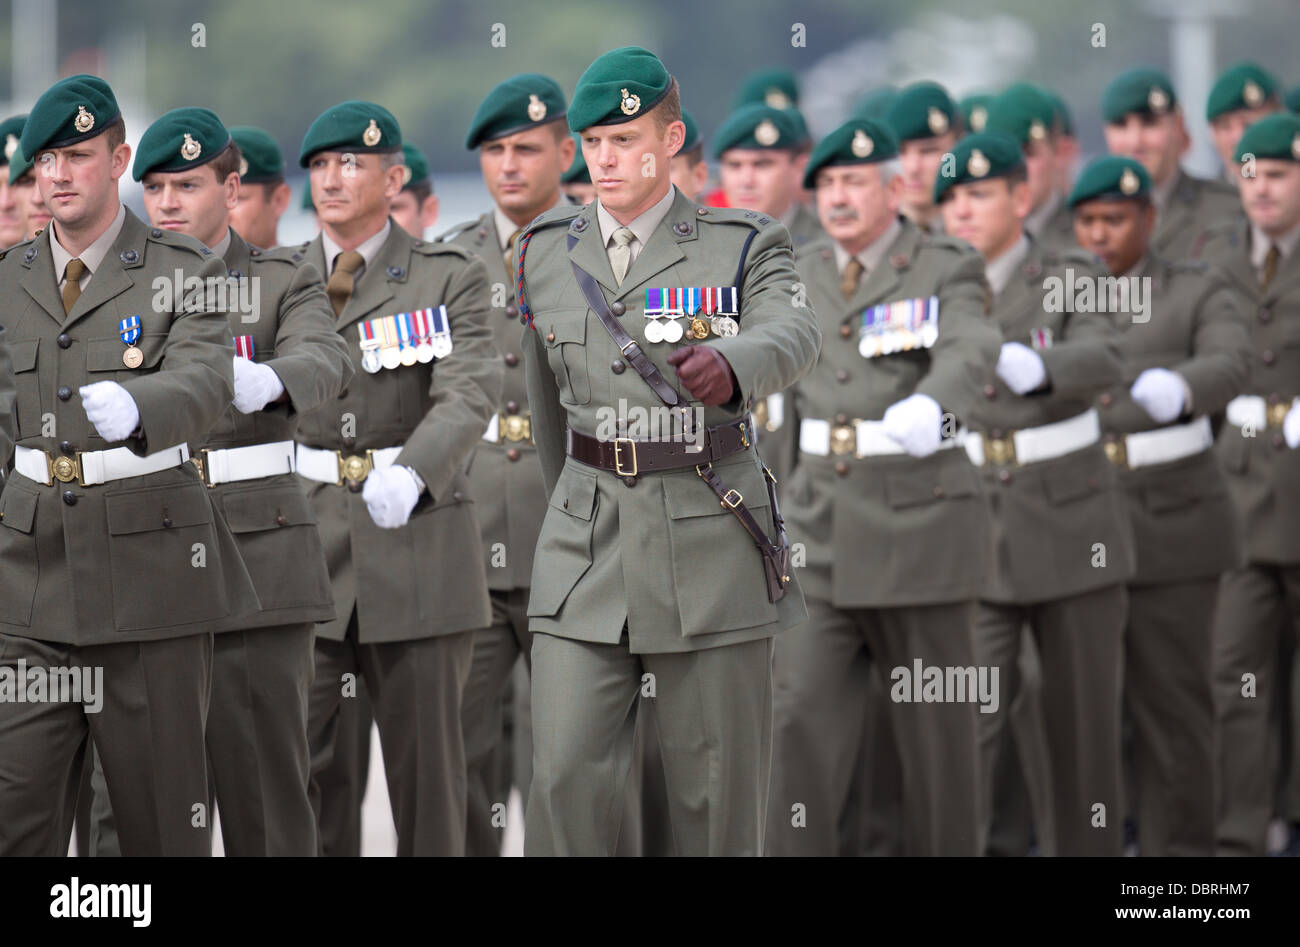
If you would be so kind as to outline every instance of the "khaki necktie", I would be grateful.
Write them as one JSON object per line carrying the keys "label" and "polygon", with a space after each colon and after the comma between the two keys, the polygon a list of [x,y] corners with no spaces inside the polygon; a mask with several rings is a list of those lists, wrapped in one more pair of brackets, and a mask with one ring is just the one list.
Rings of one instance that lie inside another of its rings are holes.
{"label": "khaki necktie", "polygon": [[1280,251],[1276,244],[1272,244],[1266,254],[1261,281],[1261,285],[1266,288],[1275,276],[1280,257]]}
{"label": "khaki necktie", "polygon": [[65,284],[62,290],[62,299],[65,315],[69,314],[81,294],[80,280],[84,275],[87,269],[84,263],[77,257],[68,261],[64,271]]}
{"label": "khaki necktie", "polygon": [[327,283],[326,289],[336,316],[341,314],[354,289],[356,272],[364,263],[364,257],[357,251],[344,251],[336,258],[334,270]]}
{"label": "khaki necktie", "polygon": [[619,227],[612,235],[613,244],[608,253],[612,270],[617,283],[621,285],[628,271],[631,261],[631,242],[636,239],[635,235],[628,227]]}
{"label": "khaki necktie", "polygon": [[841,292],[845,299],[851,298],[856,292],[865,268],[857,258],[853,257],[848,262],[842,274],[840,286]]}
{"label": "khaki necktie", "polygon": [[505,264],[507,272],[512,272],[513,260],[513,248],[518,238],[522,232],[522,228],[517,228],[510,236],[503,254]]}

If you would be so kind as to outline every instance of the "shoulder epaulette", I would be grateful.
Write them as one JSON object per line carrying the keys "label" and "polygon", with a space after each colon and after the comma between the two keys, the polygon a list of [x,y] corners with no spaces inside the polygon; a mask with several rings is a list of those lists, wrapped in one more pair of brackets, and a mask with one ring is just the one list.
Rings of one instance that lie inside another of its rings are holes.
{"label": "shoulder epaulette", "polygon": [[477,226],[481,226],[485,217],[480,217],[454,226],[447,231],[436,238],[434,242],[450,242],[463,233]]}
{"label": "shoulder epaulette", "polygon": [[199,258],[204,259],[212,256],[212,251],[194,238],[177,232],[158,228],[149,228],[146,235],[149,241],[189,251]]}

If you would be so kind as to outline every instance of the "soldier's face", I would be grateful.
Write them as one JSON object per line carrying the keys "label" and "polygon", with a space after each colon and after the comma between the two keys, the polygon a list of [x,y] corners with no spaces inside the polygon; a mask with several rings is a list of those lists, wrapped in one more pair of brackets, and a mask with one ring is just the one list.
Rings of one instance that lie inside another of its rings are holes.
{"label": "soldier's face", "polygon": [[671,176],[673,184],[689,198],[695,200],[706,185],[708,177],[708,168],[706,163],[701,159],[692,164],[691,159],[683,155],[676,155],[671,160]]}
{"label": "soldier's face", "polygon": [[564,126],[558,122],[548,124],[484,143],[479,149],[480,165],[484,181],[495,203],[509,216],[533,216],[555,203],[562,173],[572,164],[575,148],[572,138],[563,132]]}
{"label": "soldier's face", "polygon": [[1030,198],[1027,183],[1023,180],[1013,183],[1006,177],[954,185],[945,195],[941,207],[945,232],[968,242],[987,260],[994,259],[1009,248],[1019,237],[1023,220],[1030,210]]}
{"label": "soldier's face", "polygon": [[1054,143],[1049,139],[1028,142],[1024,149],[1024,156],[1027,175],[1027,182],[1033,208],[1038,208],[1051,198],[1056,186],[1057,173],[1056,168],[1056,152]]}
{"label": "soldier's face", "polygon": [[1155,207],[1150,204],[1142,204],[1133,200],[1103,200],[1099,199],[1080,203],[1075,207],[1074,224],[1076,239],[1081,247],[1099,257],[1113,276],[1124,273],[1137,263],[1145,252],[1155,223]]}
{"label": "soldier's face", "polygon": [[896,175],[885,183],[879,163],[820,168],[815,178],[817,207],[821,223],[830,236],[852,253],[858,252],[884,233],[898,212],[903,186],[902,175]]}
{"label": "soldier's face", "polygon": [[586,183],[571,183],[562,186],[563,192],[571,199],[584,206],[595,199],[596,193],[594,185]]}
{"label": "soldier's face", "polygon": [[904,185],[902,202],[904,209],[925,212],[932,208],[934,184],[944,156],[952,147],[956,139],[955,133],[949,132],[941,136],[905,141],[900,146],[899,157]]}
{"label": "soldier's face", "polygon": [[1128,113],[1120,121],[1107,123],[1103,128],[1108,153],[1136,159],[1145,167],[1154,183],[1163,183],[1177,169],[1179,158],[1186,146],[1187,140],[1180,113],[1171,112],[1158,116],[1148,113]]}
{"label": "soldier's face", "polygon": [[778,218],[789,212],[797,193],[797,183],[794,175],[796,162],[793,152],[767,149],[737,149],[727,150],[721,157],[720,180],[730,207],[751,209]]}
{"label": "soldier's face", "polygon": [[22,204],[25,195],[19,192],[18,187],[9,185],[8,180],[7,167],[0,167],[0,246],[8,247],[22,240],[25,227],[25,213]]}
{"label": "soldier's face", "polygon": [[314,206],[323,226],[345,226],[353,222],[366,221],[367,225],[386,219],[392,199],[400,192],[402,181],[402,167],[400,163],[384,168],[384,155],[375,153],[327,152],[316,153],[308,160]]}
{"label": "soldier's face", "polygon": [[21,197],[25,218],[25,231],[24,238],[30,238],[39,230],[43,230],[49,223],[51,216],[45,205],[35,179],[34,170],[29,169],[14,185]]}
{"label": "soldier's face", "polygon": [[238,173],[232,172],[220,181],[210,163],[182,172],[148,172],[142,180],[144,205],[153,227],[188,235],[211,247],[223,239],[230,221],[230,212],[237,204],[239,189]]}
{"label": "soldier's face", "polygon": [[95,222],[117,203],[117,181],[127,169],[131,152],[129,145],[121,144],[110,150],[107,135],[102,134],[66,147],[44,151],[34,155],[34,168],[37,185],[44,203],[52,217],[62,225],[74,228]]}
{"label": "soldier's face", "polygon": [[655,117],[652,111],[630,122],[609,126],[593,126],[581,132],[584,158],[598,198],[604,207],[616,215],[625,215],[630,220],[663,196],[670,182],[670,158],[680,150],[686,128],[680,120],[670,123],[660,137],[655,126]]}
{"label": "soldier's face", "polygon": [[1281,236],[1300,224],[1300,162],[1277,159],[1257,159],[1254,177],[1240,177],[1243,208],[1252,223],[1271,236]]}
{"label": "soldier's face", "polygon": [[1235,153],[1237,145],[1246,128],[1263,118],[1278,110],[1276,104],[1264,107],[1234,110],[1216,117],[1209,123],[1214,146],[1225,168],[1236,169]]}
{"label": "soldier's face", "polygon": [[230,224],[245,240],[258,247],[276,246],[278,221],[287,207],[292,195],[287,184],[280,182],[273,185],[269,183],[240,184],[236,206],[230,212]]}
{"label": "soldier's face", "polygon": [[439,205],[438,196],[431,194],[420,200],[415,192],[410,190],[403,190],[394,198],[390,207],[390,214],[398,225],[408,233],[417,239],[422,239],[424,232],[436,225]]}

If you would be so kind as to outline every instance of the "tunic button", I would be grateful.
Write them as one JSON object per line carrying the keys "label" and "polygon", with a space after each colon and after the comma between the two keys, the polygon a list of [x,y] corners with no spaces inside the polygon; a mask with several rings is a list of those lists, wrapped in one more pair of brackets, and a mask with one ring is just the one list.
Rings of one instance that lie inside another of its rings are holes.
{"label": "tunic button", "polygon": [[836,378],[839,383],[847,383],[850,378],[850,374],[848,370],[844,369],[840,369],[836,371]]}
{"label": "tunic button", "polygon": [[1113,399],[1112,395],[1108,392],[1100,394],[1099,402],[1103,407],[1107,407],[1111,406]]}
{"label": "tunic button", "polygon": [[934,497],[939,498],[944,497],[944,490],[942,486],[936,485],[932,491]]}
{"label": "tunic button", "polygon": [[173,524],[173,520],[169,517],[163,517],[162,524],[164,528],[171,528]]}
{"label": "tunic button", "polygon": [[848,422],[848,418],[847,414],[843,413],[836,414],[835,423],[838,425],[846,425]]}
{"label": "tunic button", "polygon": [[64,440],[59,443],[60,452],[66,455],[72,455],[75,451],[71,442]]}
{"label": "tunic button", "polygon": [[71,491],[65,491],[62,495],[63,502],[67,505],[72,506],[76,505],[77,501],[77,496]]}
{"label": "tunic button", "polygon": [[505,316],[512,318],[518,316],[518,307],[513,303],[509,303],[505,308]]}
{"label": "tunic button", "polygon": [[454,501],[461,502],[464,498],[462,491],[453,491],[452,497]]}
{"label": "tunic button", "polygon": [[506,409],[507,413],[512,414],[518,413],[519,407],[518,403],[512,400],[506,402]]}
{"label": "tunic button", "polygon": [[72,389],[67,386],[60,386],[57,390],[57,397],[63,401],[68,401],[71,397],[72,393]]}
{"label": "tunic button", "polygon": [[1010,472],[1006,470],[1000,470],[998,474],[998,478],[1001,483],[1005,485],[1011,483],[1012,479],[1012,476]]}
{"label": "tunic button", "polygon": [[1264,350],[1261,354],[1261,359],[1265,365],[1272,365],[1276,359],[1275,353],[1271,350]]}
{"label": "tunic button", "polygon": [[506,453],[507,459],[512,462],[518,461],[520,457],[520,451],[515,448],[509,448]]}
{"label": "tunic button", "polygon": [[58,336],[56,341],[60,348],[66,349],[70,347],[72,343],[72,338],[65,333]]}
{"label": "tunic button", "polygon": [[637,482],[637,476],[626,476],[621,478],[624,484],[629,488],[631,488],[635,486]]}
{"label": "tunic button", "polygon": [[518,355],[512,352],[507,352],[504,358],[505,364],[509,367],[515,367],[518,363],[519,359]]}
{"label": "tunic button", "polygon": [[287,518],[283,514],[279,514],[276,518],[276,522],[277,526],[283,527],[287,525]]}
{"label": "tunic button", "polygon": [[555,333],[551,332],[547,334],[546,339],[547,342],[555,342]]}
{"label": "tunic button", "polygon": [[834,469],[836,474],[842,477],[847,475],[849,470],[847,462],[840,461],[835,464]]}
{"label": "tunic button", "polygon": [[851,327],[848,325],[841,325],[839,329],[839,333],[842,338],[846,339],[850,338],[852,331]]}
{"label": "tunic button", "polygon": [[621,374],[625,371],[626,367],[625,363],[621,360],[615,360],[611,365],[611,370],[616,374]]}
{"label": "tunic button", "polygon": [[343,400],[347,397],[348,393],[347,388],[341,390],[337,396],[337,400]]}
{"label": "tunic button", "polygon": [[1258,312],[1258,317],[1260,321],[1266,323],[1271,320],[1271,310],[1267,307],[1261,307]]}
{"label": "tunic button", "polygon": [[620,301],[613,302],[610,307],[610,311],[617,316],[621,316],[625,314],[626,310],[626,306]]}
{"label": "tunic button", "polygon": [[983,393],[986,398],[993,399],[996,397],[996,387],[991,384],[986,384],[983,388]]}
{"label": "tunic button", "polygon": [[363,482],[351,480],[346,480],[345,485],[349,492],[356,493],[360,493],[363,489]]}

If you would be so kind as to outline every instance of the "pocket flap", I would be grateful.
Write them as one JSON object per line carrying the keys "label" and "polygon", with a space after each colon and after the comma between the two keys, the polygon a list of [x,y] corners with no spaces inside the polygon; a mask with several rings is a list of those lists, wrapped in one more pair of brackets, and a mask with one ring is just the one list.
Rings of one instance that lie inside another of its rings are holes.
{"label": "pocket flap", "polygon": [[579,472],[567,466],[563,471],[549,502],[551,506],[568,514],[586,520],[591,520],[594,509],[597,486],[596,476]]}
{"label": "pocket flap", "polygon": [[[210,524],[213,516],[212,507],[204,487],[196,483],[193,488],[151,488],[134,492],[106,495],[105,505],[110,534],[117,535],[170,528]],[[165,525],[165,520],[170,522],[170,527]]]}
{"label": "pocket flap", "polygon": [[10,341],[7,344],[10,354],[13,371],[19,373],[33,370],[36,366],[38,347],[40,339]]}
{"label": "pocket flap", "polygon": [[[126,347],[120,338],[90,340],[87,344],[86,362],[88,371],[129,371],[123,360],[123,353]],[[161,359],[168,336],[164,334],[143,334],[136,344],[141,349],[143,360],[140,368],[153,368]]]}
{"label": "pocket flap", "polygon": [[956,461],[944,461],[941,466],[927,468],[911,473],[892,473],[885,477],[886,497],[893,508],[903,508],[937,502],[944,499],[976,495],[979,489],[978,476],[973,466],[965,458],[964,453]]}
{"label": "pocket flap", "polygon": [[31,533],[38,498],[38,494],[22,490],[10,482],[0,494],[0,524],[27,533]]}
{"label": "pocket flap", "polygon": [[226,493],[223,498],[223,509],[228,526],[233,533],[245,533],[274,529],[286,526],[309,525],[317,522],[313,509],[302,490],[295,485],[278,485],[274,488]]}
{"label": "pocket flap", "polygon": [[1096,476],[1086,469],[1075,466],[1062,466],[1051,471],[1044,479],[1044,488],[1050,502],[1056,506],[1096,492],[1097,486]]}
{"label": "pocket flap", "polygon": [[586,318],[586,309],[580,313],[576,311],[560,314],[548,313],[543,322],[537,326],[546,347],[552,348],[562,343],[581,343],[585,342]]}

